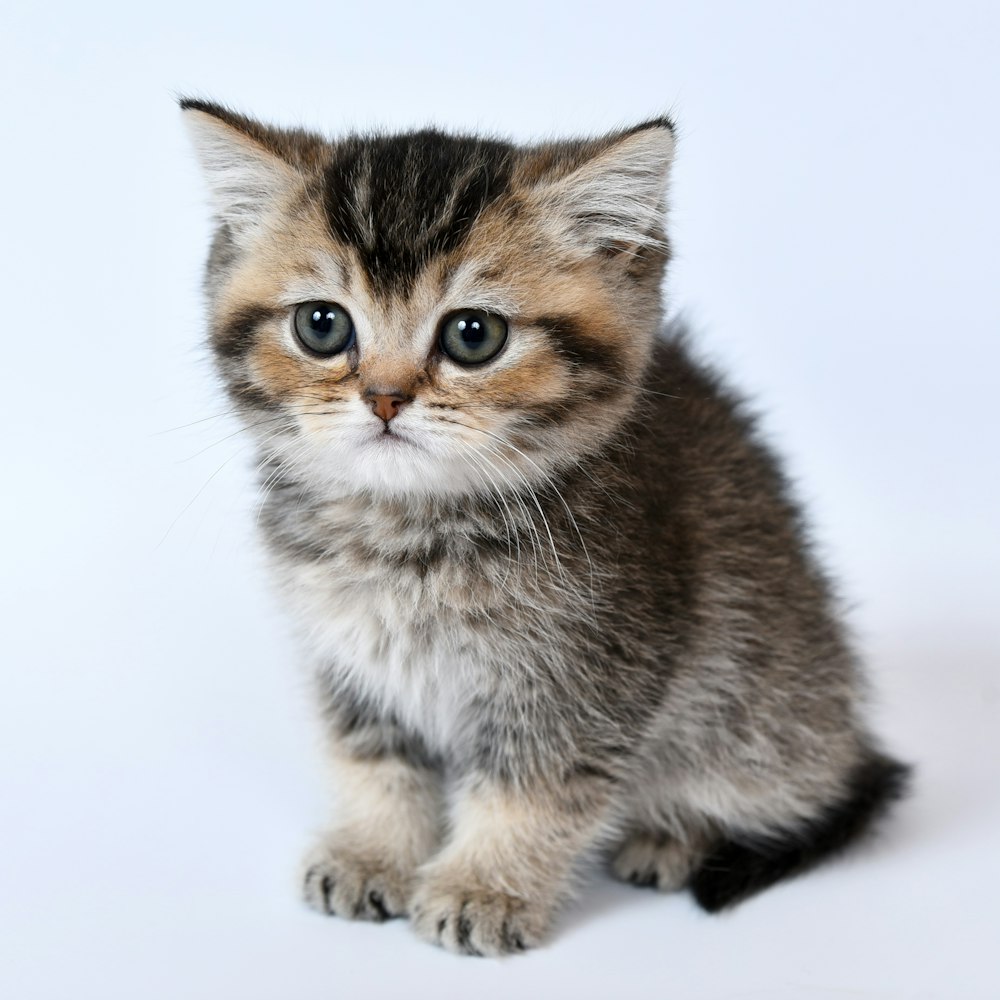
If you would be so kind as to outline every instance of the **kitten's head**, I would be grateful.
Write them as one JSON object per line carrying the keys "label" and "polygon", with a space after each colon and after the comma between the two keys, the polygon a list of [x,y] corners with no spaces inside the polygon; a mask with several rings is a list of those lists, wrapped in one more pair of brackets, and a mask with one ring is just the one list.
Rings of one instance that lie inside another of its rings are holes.
{"label": "kitten's head", "polygon": [[662,221],[673,138],[670,122],[657,119],[605,137],[526,147],[428,130],[398,135],[352,136],[332,143],[306,132],[274,129],[209,103],[181,102],[211,187],[218,227],[208,272],[213,345],[230,393],[269,454],[327,493],[368,491],[384,495],[453,495],[535,485],[603,445],[630,415],[661,317],[660,285],[668,253]]}

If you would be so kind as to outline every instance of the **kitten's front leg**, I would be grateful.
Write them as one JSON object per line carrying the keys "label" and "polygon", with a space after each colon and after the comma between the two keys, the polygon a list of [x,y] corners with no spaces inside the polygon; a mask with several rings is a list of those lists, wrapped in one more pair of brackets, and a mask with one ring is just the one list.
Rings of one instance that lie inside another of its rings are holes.
{"label": "kitten's front leg", "polygon": [[574,863],[596,840],[604,828],[610,798],[608,784],[598,779],[575,777],[565,783],[536,781],[527,786],[516,786],[479,775],[462,792],[452,814],[452,835],[440,854],[422,868],[410,910],[414,928],[422,937],[456,952],[477,955],[500,955],[538,945],[547,935],[559,904],[567,897]]}
{"label": "kitten's front leg", "polygon": [[349,741],[334,740],[332,759],[340,806],[336,825],[324,834],[309,853],[305,861],[304,892],[307,902],[319,911],[348,918],[380,921],[407,914],[417,869],[436,850],[440,835],[441,799],[438,777],[433,770],[393,750],[361,756]]}

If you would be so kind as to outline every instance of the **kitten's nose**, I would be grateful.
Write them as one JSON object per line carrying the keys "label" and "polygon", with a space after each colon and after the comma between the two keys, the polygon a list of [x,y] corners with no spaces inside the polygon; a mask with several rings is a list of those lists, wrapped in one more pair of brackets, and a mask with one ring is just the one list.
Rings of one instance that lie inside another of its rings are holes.
{"label": "kitten's nose", "polygon": [[411,397],[407,396],[400,390],[376,391],[370,390],[365,392],[365,398],[370,404],[374,413],[387,424],[396,416],[403,405],[409,401]]}

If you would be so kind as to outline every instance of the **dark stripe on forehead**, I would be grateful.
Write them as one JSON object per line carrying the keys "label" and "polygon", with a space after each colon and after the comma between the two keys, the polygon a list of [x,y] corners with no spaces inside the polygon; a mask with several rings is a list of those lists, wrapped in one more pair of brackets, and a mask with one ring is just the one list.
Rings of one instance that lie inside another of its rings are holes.
{"label": "dark stripe on forehead", "polygon": [[356,248],[375,292],[407,292],[430,259],[459,247],[484,209],[509,189],[513,147],[498,141],[449,136],[431,129],[398,136],[354,137],[337,144],[325,173],[324,200],[328,223],[335,238]]}

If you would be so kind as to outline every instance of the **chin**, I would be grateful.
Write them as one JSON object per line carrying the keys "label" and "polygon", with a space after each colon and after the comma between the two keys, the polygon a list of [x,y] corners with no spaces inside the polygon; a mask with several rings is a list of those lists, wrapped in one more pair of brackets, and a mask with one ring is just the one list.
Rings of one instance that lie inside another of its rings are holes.
{"label": "chin", "polygon": [[365,493],[388,499],[439,499],[483,492],[484,483],[471,461],[453,453],[441,453],[422,446],[411,435],[380,433],[361,442],[332,449],[329,456],[337,463],[323,462],[325,468],[317,469],[333,489],[347,493]]}

